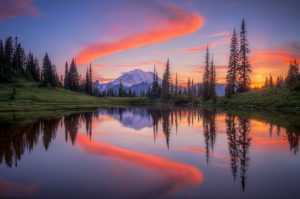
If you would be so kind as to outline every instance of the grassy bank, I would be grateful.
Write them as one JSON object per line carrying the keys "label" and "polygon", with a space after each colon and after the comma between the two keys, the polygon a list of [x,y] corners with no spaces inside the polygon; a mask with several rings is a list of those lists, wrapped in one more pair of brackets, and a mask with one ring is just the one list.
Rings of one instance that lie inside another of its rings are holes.
{"label": "grassy bank", "polygon": [[254,90],[244,93],[240,93],[236,95],[231,98],[219,97],[216,103],[209,101],[204,103],[200,100],[198,105],[203,106],[212,105],[222,107],[228,107],[249,108],[266,109],[277,110],[300,111],[300,91],[291,91],[285,88],[268,88],[270,89],[258,90]]}
{"label": "grassy bank", "polygon": [[[116,97],[93,97],[82,93],[74,92],[60,88],[47,88],[39,87],[38,84],[29,82],[20,82],[22,83],[10,84],[0,84],[0,111],[4,112],[11,111],[40,111],[63,110],[89,109],[94,108],[109,107],[114,106],[147,105],[159,103],[159,100],[154,101],[146,98],[142,98],[134,97],[136,98],[124,97],[120,98]],[[238,108],[251,108],[275,110],[300,111],[300,91],[290,91],[289,89],[281,88],[269,88],[271,89],[255,90],[249,92],[237,94],[231,98],[219,97],[215,103],[213,101],[203,102],[200,98],[195,101],[199,106],[235,107]],[[192,104],[190,99],[187,97],[178,97],[173,102],[177,104]],[[14,86],[16,94],[12,95]]]}
{"label": "grassy bank", "polygon": [[[62,88],[43,88],[38,86],[38,84],[29,82],[23,82],[18,84],[0,84],[0,111],[36,111],[59,110],[81,109],[86,108],[86,109],[93,108],[108,107],[116,105],[120,106],[125,105],[140,105],[151,104],[151,101],[146,98],[109,98],[111,97],[103,98],[89,96],[85,94],[66,90]],[[13,87],[15,87],[15,93],[13,96]]]}

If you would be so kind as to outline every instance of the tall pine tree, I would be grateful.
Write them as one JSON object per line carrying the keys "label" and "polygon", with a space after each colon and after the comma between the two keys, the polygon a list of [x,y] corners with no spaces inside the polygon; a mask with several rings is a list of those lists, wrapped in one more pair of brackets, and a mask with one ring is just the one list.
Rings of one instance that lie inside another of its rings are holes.
{"label": "tall pine tree", "polygon": [[85,92],[90,95],[94,94],[93,93],[93,88],[92,75],[92,71],[91,62],[90,65],[87,69],[85,83]]}
{"label": "tall pine tree", "polygon": [[235,92],[237,88],[237,84],[238,76],[237,71],[239,64],[239,56],[238,41],[235,29],[234,28],[233,34],[231,40],[230,50],[230,54],[228,68],[226,79],[226,84],[225,93],[226,97],[231,97]]}
{"label": "tall pine tree", "polygon": [[178,95],[178,77],[176,72],[175,83],[175,89],[174,94],[176,98]]}
{"label": "tall pine tree", "polygon": [[216,100],[216,90],[215,92],[216,86],[216,72],[214,63],[213,56],[212,57],[210,68],[210,80],[209,84],[210,94],[210,98],[212,98],[215,103]]}
{"label": "tall pine tree", "polygon": [[76,64],[74,58],[73,58],[71,63],[70,66],[69,73],[68,75],[70,83],[69,88],[70,90],[77,91],[79,90],[79,75],[77,71]]}
{"label": "tall pine tree", "polygon": [[251,72],[252,72],[250,63],[249,62],[249,54],[250,50],[249,49],[249,45],[247,37],[247,32],[245,22],[243,18],[241,26],[240,39],[239,59],[239,65],[238,69],[239,79],[237,91],[240,92],[245,92],[249,90],[250,88],[251,81],[250,76]]}
{"label": "tall pine tree", "polygon": [[4,49],[2,40],[0,38],[0,82],[1,82],[5,79],[4,68]]}
{"label": "tall pine tree", "polygon": [[203,100],[206,101],[210,98],[210,91],[209,87],[210,81],[210,59],[209,50],[208,46],[207,46],[205,58],[205,62],[203,78],[203,91],[202,89]]}
{"label": "tall pine tree", "polygon": [[294,62],[290,62],[290,66],[289,67],[287,76],[285,80],[286,85],[289,87],[291,87],[295,85],[297,81],[297,77],[299,73],[299,69],[297,61],[295,60]]}
{"label": "tall pine tree", "polygon": [[160,88],[158,80],[158,77],[155,65],[154,64],[153,79],[153,80],[150,93],[150,98],[154,99],[159,98],[160,94]]}
{"label": "tall pine tree", "polygon": [[56,66],[54,65],[52,65],[51,61],[47,53],[46,53],[43,59],[43,63],[41,75],[41,85],[44,86],[53,86],[51,87],[59,86],[59,78],[56,71]]}
{"label": "tall pine tree", "polygon": [[13,39],[11,36],[6,39],[4,47],[3,65],[3,74],[4,76],[2,81],[5,82],[11,82],[12,80],[13,73],[13,69],[12,65],[13,59],[14,50],[13,43]]}
{"label": "tall pine tree", "polygon": [[166,101],[169,100],[170,100],[171,96],[170,90],[171,88],[171,83],[170,66],[169,59],[168,59],[166,64],[166,68],[163,76],[162,89],[162,99]]}
{"label": "tall pine tree", "polygon": [[67,61],[65,65],[64,80],[64,87],[65,89],[69,89],[69,81],[70,83],[69,78],[69,70],[68,63]]}

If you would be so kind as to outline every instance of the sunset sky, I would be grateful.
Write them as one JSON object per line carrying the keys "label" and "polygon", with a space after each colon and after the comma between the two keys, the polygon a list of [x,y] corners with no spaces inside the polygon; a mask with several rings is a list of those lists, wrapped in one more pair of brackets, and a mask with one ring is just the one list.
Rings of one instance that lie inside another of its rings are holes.
{"label": "sunset sky", "polygon": [[197,82],[202,81],[202,74],[204,62],[204,51],[207,43],[213,53],[217,70],[217,78],[219,83],[224,83],[227,67],[229,51],[229,42],[234,27],[239,33],[241,20],[245,17],[251,51],[250,56],[253,71],[252,78],[253,85],[261,85],[270,73],[274,76],[285,75],[290,59],[300,60],[300,0],[174,0],[113,0],[109,1],[57,0],[0,0],[0,36],[2,40],[11,35],[17,37],[27,51],[32,51],[41,60],[47,50],[59,73],[63,73],[65,63],[75,57],[81,74],[85,72],[87,64],[91,61],[94,69],[94,79],[106,82],[117,77],[123,72],[138,68],[151,72],[155,63],[161,75],[166,61],[170,57],[171,69],[172,73],[178,72],[181,84],[186,82],[187,77],[192,77]]}

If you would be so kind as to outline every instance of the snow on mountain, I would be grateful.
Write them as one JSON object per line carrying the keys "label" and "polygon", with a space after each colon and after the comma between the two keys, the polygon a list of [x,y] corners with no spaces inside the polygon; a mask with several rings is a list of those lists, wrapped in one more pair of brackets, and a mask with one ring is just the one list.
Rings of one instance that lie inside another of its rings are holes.
{"label": "snow on mountain", "polygon": [[109,115],[118,120],[123,125],[132,129],[139,130],[145,128],[151,128],[153,124],[153,120],[152,119],[149,115],[147,111],[139,109],[135,109],[129,108],[131,109],[125,109],[121,111],[120,110],[120,109],[100,110],[101,115],[102,114]]}
{"label": "snow on mountain", "polygon": [[138,69],[136,69],[125,73],[116,79],[111,82],[113,84],[120,84],[121,81],[124,86],[125,87],[130,87],[137,84],[144,83],[152,83],[153,79],[153,73],[151,72],[146,72],[142,70]]}
{"label": "snow on mountain", "polygon": [[[131,71],[123,73],[121,76],[114,80],[110,82],[103,84],[98,85],[99,91],[101,92],[106,91],[110,89],[117,90],[121,81],[125,88],[132,88],[133,90],[137,90],[137,93],[139,93],[143,90],[146,91],[151,85],[153,81],[153,73],[151,72],[146,72],[140,69],[136,69]],[[160,78],[158,82],[161,82]]]}
{"label": "snow on mountain", "polygon": [[[153,81],[153,72],[146,72],[140,69],[137,69],[124,73],[116,79],[112,81],[107,83],[101,84],[97,80],[95,84],[98,89],[100,92],[107,91],[111,89],[116,92],[118,92],[118,91],[120,83],[121,81],[126,90],[130,89],[129,88],[137,94],[139,94],[143,91],[145,92],[150,88]],[[225,94],[225,85],[223,84],[218,84],[217,82],[216,87],[216,92],[218,96],[224,96]],[[163,80],[159,79],[159,83],[161,84]]]}

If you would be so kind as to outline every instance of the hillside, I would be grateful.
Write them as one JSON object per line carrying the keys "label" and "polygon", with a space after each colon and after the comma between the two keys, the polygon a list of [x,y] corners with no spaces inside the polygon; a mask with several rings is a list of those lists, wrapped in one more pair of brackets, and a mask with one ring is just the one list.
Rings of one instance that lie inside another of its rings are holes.
{"label": "hillside", "polygon": [[[47,88],[39,87],[37,83],[25,82],[17,84],[0,84],[0,111],[24,111],[47,110],[77,109],[82,108],[89,108],[106,107],[114,105],[131,105],[143,103],[143,104],[150,103],[148,99],[140,98],[104,98],[94,97],[81,93],[68,90],[61,88]],[[16,89],[16,94],[14,95],[14,99],[11,100],[13,89],[14,85]]]}
{"label": "hillside", "polygon": [[238,94],[233,97],[229,99],[228,99],[224,97],[220,97],[218,100],[217,105],[222,106],[228,106],[247,107],[266,108],[286,110],[287,109],[300,110],[300,92],[298,91],[290,91],[289,89],[283,88],[267,88],[269,89],[259,90],[254,90],[249,92],[243,93]]}

